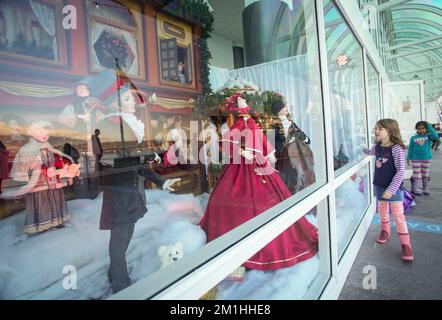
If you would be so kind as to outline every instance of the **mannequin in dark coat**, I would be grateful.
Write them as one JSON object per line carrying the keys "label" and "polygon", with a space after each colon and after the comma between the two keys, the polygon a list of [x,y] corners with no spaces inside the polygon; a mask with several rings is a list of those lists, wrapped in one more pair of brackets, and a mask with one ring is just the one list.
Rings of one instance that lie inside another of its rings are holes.
{"label": "mannequin in dark coat", "polygon": [[[128,287],[131,283],[127,269],[126,252],[134,232],[135,224],[147,211],[144,184],[144,179],[148,179],[164,190],[175,191],[170,187],[180,179],[164,179],[150,168],[149,163],[155,162],[159,163],[161,159],[157,154],[152,152],[145,157],[146,164],[141,164],[138,157],[122,157],[115,159],[113,167],[104,168],[101,172],[103,184],[103,201],[100,222],[100,230],[111,230],[109,247],[110,263],[108,275],[114,293]],[[120,129],[120,122],[122,122],[125,145],[131,145],[135,143],[142,147],[141,143],[144,137],[144,124],[134,117],[135,105],[131,90],[123,87],[120,89],[121,101],[121,111],[109,115],[98,123],[103,141],[119,142],[121,138]],[[111,96],[110,106],[117,110],[115,106],[115,100]]]}
{"label": "mannequin in dark coat", "polygon": [[272,112],[274,117],[272,127],[275,131],[275,156],[277,160],[275,168],[279,171],[280,176],[292,194],[294,194],[307,187],[315,182],[314,165],[314,160],[312,151],[310,147],[310,139],[294,122],[290,117],[287,106],[281,98],[272,102]]}

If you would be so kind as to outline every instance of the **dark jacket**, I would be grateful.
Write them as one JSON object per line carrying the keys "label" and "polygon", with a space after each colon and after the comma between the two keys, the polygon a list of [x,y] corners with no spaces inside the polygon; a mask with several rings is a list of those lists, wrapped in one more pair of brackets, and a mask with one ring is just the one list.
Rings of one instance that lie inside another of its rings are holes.
{"label": "dark jacket", "polygon": [[[114,160],[114,167],[106,168],[101,172],[103,185],[103,201],[100,222],[100,229],[107,230],[118,225],[130,223],[135,223],[138,219],[142,218],[147,211],[144,184],[144,179],[148,179],[159,187],[161,187],[165,181],[161,176],[153,171],[148,165],[133,163],[134,158],[119,159],[119,164],[115,165],[118,160]],[[119,132],[120,128],[119,123],[105,122],[100,123],[101,136],[105,139],[112,136],[111,133],[117,133],[116,137],[119,137]],[[134,143],[135,138],[129,126],[125,125],[124,128],[125,141]],[[154,157],[147,156],[146,160],[153,160]]]}
{"label": "dark jacket", "polygon": [[130,223],[135,223],[138,219],[142,218],[147,211],[144,189],[144,178],[148,179],[161,188],[165,180],[159,175],[148,167],[148,165],[140,165],[116,169],[112,168],[103,171],[104,188],[103,197],[103,202],[100,221],[100,229],[105,230],[110,229],[115,226]]}
{"label": "dark jacket", "polygon": [[278,170],[280,176],[292,194],[294,194],[307,187],[315,182],[314,165],[314,159],[312,151],[309,145],[311,141],[309,137],[292,121],[288,131],[288,136],[286,140],[284,129],[280,119],[276,118],[273,122],[272,127],[275,131],[275,155],[277,159],[275,168]]}
{"label": "dark jacket", "polygon": [[306,145],[310,145],[310,139],[291,119],[291,125],[288,130],[288,136],[286,140],[286,138],[283,126],[279,118],[274,118],[271,128],[275,130],[275,156],[278,158],[280,155],[281,150],[285,144],[289,142],[294,136],[297,141],[301,142]]}
{"label": "dark jacket", "polygon": [[8,161],[9,151],[5,149],[7,148],[0,147],[0,179],[5,179],[9,177],[9,170]]}

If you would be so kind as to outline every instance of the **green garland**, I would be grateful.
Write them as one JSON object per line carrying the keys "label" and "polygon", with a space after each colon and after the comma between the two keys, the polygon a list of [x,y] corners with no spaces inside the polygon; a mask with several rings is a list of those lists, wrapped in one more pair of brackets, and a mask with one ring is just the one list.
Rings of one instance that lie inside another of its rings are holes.
{"label": "green garland", "polygon": [[[195,111],[199,118],[205,118],[209,115],[214,115],[218,113],[220,109],[222,109],[225,103],[225,100],[235,94],[235,89],[225,89],[219,92],[211,92],[207,94],[201,95],[195,100]],[[261,92],[242,93],[242,96],[253,110],[261,115],[271,115],[271,108],[273,101],[283,99],[282,95],[274,91],[265,91]]]}

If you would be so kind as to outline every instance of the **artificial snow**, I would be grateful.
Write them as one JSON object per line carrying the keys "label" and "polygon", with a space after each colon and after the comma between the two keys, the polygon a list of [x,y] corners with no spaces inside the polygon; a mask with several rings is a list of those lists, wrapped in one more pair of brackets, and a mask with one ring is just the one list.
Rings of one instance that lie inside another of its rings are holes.
{"label": "artificial snow", "polygon": [[[72,200],[67,203],[72,220],[62,229],[52,229],[41,234],[29,236],[23,233],[24,211],[0,221],[0,299],[105,299],[112,294],[107,276],[109,261],[108,247],[110,232],[98,229],[102,203],[102,193],[95,200]],[[133,283],[159,270],[161,265],[157,250],[159,246],[182,242],[185,255],[196,251],[206,243],[206,236],[202,229],[198,226],[208,202],[209,194],[204,194],[197,197],[191,195],[177,195],[161,190],[146,190],[148,213],[135,224],[135,232],[127,252],[128,270]],[[249,270],[242,282],[224,281],[219,284],[216,299],[299,299],[303,297],[319,273],[319,255],[290,267],[273,271]],[[337,202],[338,229],[344,232],[355,218],[353,210],[343,202]],[[345,193],[345,199],[362,199],[351,203],[362,203],[363,195],[357,189],[356,183],[345,183],[340,191]],[[77,270],[77,290],[64,290],[63,280],[68,274],[71,265]],[[313,224],[317,224],[316,217],[307,214],[307,219]]]}

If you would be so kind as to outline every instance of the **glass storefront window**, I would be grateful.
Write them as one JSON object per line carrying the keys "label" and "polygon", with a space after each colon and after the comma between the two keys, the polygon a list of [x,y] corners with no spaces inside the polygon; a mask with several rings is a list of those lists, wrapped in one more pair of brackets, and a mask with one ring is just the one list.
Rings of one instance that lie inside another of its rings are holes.
{"label": "glass storefront window", "polygon": [[368,165],[360,170],[345,182],[335,191],[336,207],[338,254],[339,260],[345,252],[345,249],[350,242],[357,227],[370,203],[369,196]]}
{"label": "glass storefront window", "polygon": [[[1,1],[0,14],[4,21],[0,40],[0,137],[2,144],[2,167],[0,203],[0,297],[8,299],[104,299],[181,259],[188,259],[208,242],[225,236],[225,247],[235,244],[242,236],[227,236],[229,232],[279,205],[258,228],[309,195],[326,182],[324,127],[315,4],[311,1],[196,1],[183,8],[180,1],[99,0],[73,7],[54,0],[28,0],[20,7],[13,1]],[[316,206],[244,263],[246,277],[259,269],[269,277],[293,267],[311,274],[310,288],[319,273],[326,274],[328,269],[308,271],[310,264],[329,265],[328,255],[321,254],[317,230],[314,225],[319,210]],[[43,272],[37,275],[35,259]]]}
{"label": "glass storefront window", "polygon": [[[330,89],[330,97],[332,113],[334,164],[335,174],[341,173],[346,165],[350,165],[355,163],[363,157],[362,149],[367,143],[364,83],[363,60],[363,52],[361,46],[356,38],[332,1],[327,1],[324,5],[326,29],[326,42]],[[330,24],[331,21],[336,23]]]}
{"label": "glass storefront window", "polygon": [[330,272],[330,254],[329,245],[328,210],[327,201],[325,199],[317,205],[315,214],[310,214],[306,215],[307,220],[318,230],[319,240],[318,254],[300,263],[290,267],[273,271],[263,271],[259,270],[247,271],[241,266],[231,272],[226,278],[199,298],[203,300],[215,299],[220,300],[282,300],[317,299],[324,286],[329,278]]}
{"label": "glass storefront window", "polygon": [[368,126],[370,129],[370,142],[374,143],[375,140],[374,129],[373,129],[377,121],[381,119],[381,109],[380,96],[379,75],[370,60],[367,57],[367,66],[368,88],[368,97],[367,101],[368,111]]}

